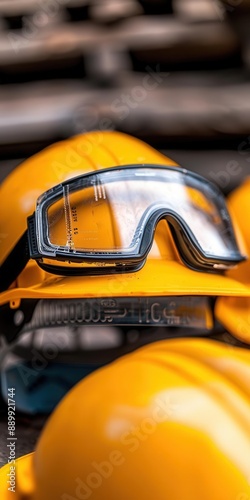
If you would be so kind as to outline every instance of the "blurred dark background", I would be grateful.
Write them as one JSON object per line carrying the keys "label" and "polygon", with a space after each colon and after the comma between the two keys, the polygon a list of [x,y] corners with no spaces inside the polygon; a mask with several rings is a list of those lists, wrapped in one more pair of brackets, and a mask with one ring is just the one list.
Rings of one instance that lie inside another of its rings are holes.
{"label": "blurred dark background", "polygon": [[117,129],[135,135],[171,156],[185,167],[196,171],[215,181],[227,194],[250,172],[250,0],[16,0],[0,0],[0,180],[24,159],[53,142],[87,130]]}

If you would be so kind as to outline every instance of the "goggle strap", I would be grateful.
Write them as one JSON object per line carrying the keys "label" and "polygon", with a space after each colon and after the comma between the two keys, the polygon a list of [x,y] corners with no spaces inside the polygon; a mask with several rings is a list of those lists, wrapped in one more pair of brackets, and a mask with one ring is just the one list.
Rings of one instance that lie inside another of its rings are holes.
{"label": "goggle strap", "polygon": [[6,291],[9,287],[16,279],[25,267],[29,261],[28,238],[27,229],[17,243],[6,259],[0,267],[0,292]]}

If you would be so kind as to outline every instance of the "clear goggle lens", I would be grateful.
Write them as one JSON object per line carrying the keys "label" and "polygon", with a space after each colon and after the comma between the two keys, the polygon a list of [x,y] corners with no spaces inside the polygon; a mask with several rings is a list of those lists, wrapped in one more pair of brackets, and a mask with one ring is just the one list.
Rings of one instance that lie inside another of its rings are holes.
{"label": "clear goggle lens", "polygon": [[238,249],[230,219],[223,196],[216,187],[196,175],[168,167],[148,166],[128,166],[121,169],[115,168],[82,176],[54,188],[41,197],[38,202],[36,214],[36,230],[39,234],[38,251],[46,258],[59,257],[63,260],[93,262],[99,259],[105,264],[131,259],[144,260],[151,246],[155,227],[161,218],[168,219],[181,254],[189,264],[190,252],[194,257],[191,263],[194,267],[195,257],[199,264],[212,262],[211,267],[225,264],[225,268],[244,259]]}

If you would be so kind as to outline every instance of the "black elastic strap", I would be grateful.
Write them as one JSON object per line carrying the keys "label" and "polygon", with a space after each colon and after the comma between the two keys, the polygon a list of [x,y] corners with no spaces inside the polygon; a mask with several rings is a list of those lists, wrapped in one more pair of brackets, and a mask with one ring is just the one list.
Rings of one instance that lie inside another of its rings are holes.
{"label": "black elastic strap", "polygon": [[27,230],[26,230],[6,259],[0,267],[0,292],[6,291],[16,278],[17,278],[28,262],[30,257],[29,258],[28,241]]}

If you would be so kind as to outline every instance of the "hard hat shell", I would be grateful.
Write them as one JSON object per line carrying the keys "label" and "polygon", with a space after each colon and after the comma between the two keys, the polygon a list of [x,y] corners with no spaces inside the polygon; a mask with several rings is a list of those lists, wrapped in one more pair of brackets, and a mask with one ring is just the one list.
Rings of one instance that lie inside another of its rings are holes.
{"label": "hard hat shell", "polygon": [[[250,343],[250,260],[248,259],[237,268],[233,270],[228,271],[227,275],[231,278],[241,281],[248,289],[248,293],[246,297],[242,298],[231,297],[217,299],[215,310],[217,318],[227,329],[231,333],[237,338],[244,342]],[[247,178],[240,187],[235,190],[228,198],[228,206],[230,214],[237,222],[237,224],[243,238],[246,249],[246,253],[250,256],[250,232],[249,225],[250,203],[250,178]]]}
{"label": "hard hat shell", "polygon": [[[114,499],[127,500],[145,499],[172,500],[234,500],[250,496],[249,473],[250,439],[250,391],[248,382],[250,373],[250,351],[238,348],[230,349],[226,346],[211,340],[193,339],[175,339],[152,344],[122,358],[90,375],[74,387],[61,402],[48,421],[41,435],[35,452],[18,460],[16,464],[15,500],[80,500],[90,498],[94,500]],[[1,469],[0,486],[1,500],[8,500],[14,497],[6,485],[10,464]]]}
{"label": "hard hat shell", "polygon": [[[246,295],[246,288],[244,284],[226,276],[194,271],[188,268],[180,261],[166,221],[160,221],[155,232],[154,242],[144,267],[139,272],[100,276],[60,277],[43,272],[35,261],[30,261],[15,283],[7,290],[0,294],[0,305],[9,302],[12,308],[18,308],[21,299],[97,297],[186,295],[230,295],[239,296]],[[176,163],[141,141],[122,133],[111,131],[97,131],[77,136],[51,146],[27,160],[18,167],[6,178],[1,187],[0,193],[2,205],[0,231],[1,237],[0,246],[1,250],[0,254],[2,263],[26,229],[27,217],[33,213],[38,196],[61,181],[98,169],[129,164],[147,163],[177,166]]]}

